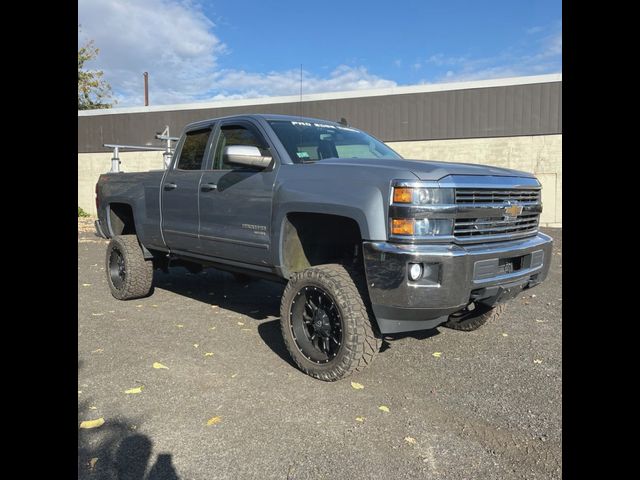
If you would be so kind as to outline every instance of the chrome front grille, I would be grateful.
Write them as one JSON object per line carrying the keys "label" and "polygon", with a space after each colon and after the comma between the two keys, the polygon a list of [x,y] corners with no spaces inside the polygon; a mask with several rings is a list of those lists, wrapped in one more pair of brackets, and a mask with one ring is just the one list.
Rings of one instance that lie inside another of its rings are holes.
{"label": "chrome front grille", "polygon": [[[541,192],[539,188],[514,189],[494,188],[455,188],[455,203],[466,213],[455,220],[453,234],[455,238],[462,242],[474,242],[507,240],[526,236],[538,233],[541,199]],[[523,206],[523,211],[515,217],[507,215],[507,209],[514,206]]]}
{"label": "chrome front grille", "polygon": [[464,237],[504,235],[534,233],[537,231],[539,218],[539,214],[526,214],[515,218],[463,218],[455,220],[454,231],[454,237]]}
{"label": "chrome front grille", "polygon": [[457,188],[455,194],[456,204],[488,204],[503,203],[509,201],[521,203],[538,203],[540,200],[540,189],[487,189],[465,188]]}

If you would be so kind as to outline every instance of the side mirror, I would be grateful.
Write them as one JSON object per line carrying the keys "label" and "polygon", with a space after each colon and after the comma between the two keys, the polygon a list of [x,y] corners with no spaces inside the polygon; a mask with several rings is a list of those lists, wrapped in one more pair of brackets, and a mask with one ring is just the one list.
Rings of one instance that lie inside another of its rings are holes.
{"label": "side mirror", "polygon": [[263,156],[257,147],[253,146],[232,145],[223,148],[223,163],[234,165],[245,166],[263,169],[267,167],[271,164],[272,158],[271,156]]}

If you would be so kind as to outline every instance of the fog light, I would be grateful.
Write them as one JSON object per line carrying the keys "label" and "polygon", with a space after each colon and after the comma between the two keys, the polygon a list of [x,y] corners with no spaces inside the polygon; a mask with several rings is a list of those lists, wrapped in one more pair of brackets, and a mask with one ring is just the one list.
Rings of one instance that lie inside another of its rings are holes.
{"label": "fog light", "polygon": [[423,272],[423,268],[421,264],[417,264],[413,263],[415,264],[408,264],[410,265],[409,272],[409,279],[413,281],[416,281],[421,278]]}

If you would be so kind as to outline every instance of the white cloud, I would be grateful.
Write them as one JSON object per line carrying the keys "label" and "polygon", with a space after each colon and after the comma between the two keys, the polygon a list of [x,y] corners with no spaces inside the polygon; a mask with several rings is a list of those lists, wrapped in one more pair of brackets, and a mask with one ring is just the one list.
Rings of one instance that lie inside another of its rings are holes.
{"label": "white cloud", "polygon": [[532,53],[518,53],[518,49],[511,48],[496,56],[491,57],[471,58],[464,56],[447,56],[441,53],[435,54],[428,58],[427,62],[438,67],[447,67],[446,73],[437,77],[434,81],[439,82],[446,81],[450,82],[510,77],[529,75],[535,75],[562,71],[562,34],[561,30],[532,41],[536,47]]}
{"label": "white cloud", "polygon": [[[216,93],[211,99],[238,98],[247,98],[265,96],[293,95],[300,93],[300,70],[293,69],[289,71],[261,73],[255,73],[236,70],[226,70],[217,74],[212,86]],[[319,77],[303,70],[302,81],[303,94],[347,90],[393,87],[397,85],[394,81],[384,79],[368,72],[366,68],[340,65],[330,73],[328,77]]]}
{"label": "white cloud", "polygon": [[[97,61],[87,67],[102,69],[106,79],[112,86],[119,106],[143,105],[143,71],[149,71],[150,104],[154,105],[191,102],[215,99],[297,94],[300,86],[300,73],[297,69],[275,72],[261,73],[230,69],[217,71],[217,60],[229,50],[214,32],[215,25],[203,14],[199,5],[189,0],[79,0],[79,22],[82,26],[79,36],[79,44],[92,38],[100,51]],[[303,93],[346,90],[395,86],[395,82],[381,78],[368,72],[365,67],[340,65],[325,78],[303,72]]]}
{"label": "white cloud", "polygon": [[143,92],[143,71],[149,71],[150,99],[153,104],[174,102],[196,97],[208,87],[217,59],[225,50],[225,46],[212,31],[214,25],[194,3],[172,0],[79,0],[79,22],[82,26],[79,43],[92,38],[100,51],[98,59],[91,67],[103,69],[106,80],[110,82],[121,105],[142,104]]}

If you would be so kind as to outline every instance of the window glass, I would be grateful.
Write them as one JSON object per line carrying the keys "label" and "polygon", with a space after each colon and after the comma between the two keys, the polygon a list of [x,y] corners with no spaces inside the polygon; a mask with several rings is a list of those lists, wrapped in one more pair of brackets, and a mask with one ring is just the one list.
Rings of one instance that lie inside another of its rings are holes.
{"label": "window glass", "polygon": [[200,170],[202,165],[209,135],[211,130],[207,129],[205,130],[200,130],[186,133],[186,138],[182,147],[178,163],[177,168],[183,170]]}
{"label": "window glass", "polygon": [[234,168],[230,165],[222,163],[222,154],[224,147],[233,145],[252,146],[258,147],[264,155],[269,155],[265,151],[268,147],[262,136],[252,128],[240,125],[227,125],[221,127],[220,134],[216,148],[214,164],[214,169],[219,170],[226,170]]}
{"label": "window glass", "polygon": [[398,159],[402,157],[378,140],[359,130],[339,124],[329,123],[320,123],[305,121],[278,121],[269,122],[294,163],[313,161],[329,158],[361,158],[366,159],[389,158]]}

